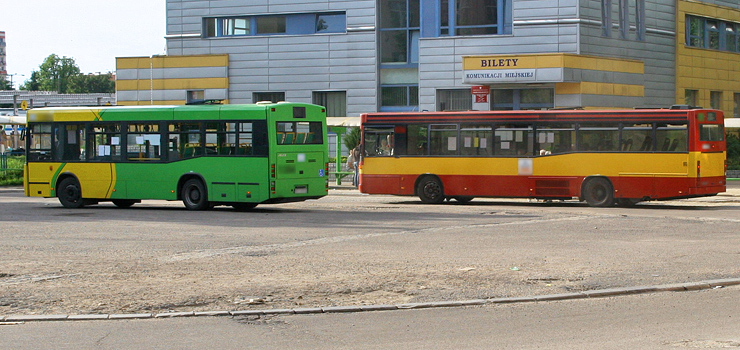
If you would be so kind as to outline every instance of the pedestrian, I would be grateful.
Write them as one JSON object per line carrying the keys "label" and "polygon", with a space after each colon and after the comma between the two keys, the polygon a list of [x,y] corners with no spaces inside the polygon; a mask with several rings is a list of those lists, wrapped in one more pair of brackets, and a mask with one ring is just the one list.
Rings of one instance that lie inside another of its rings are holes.
{"label": "pedestrian", "polygon": [[355,187],[359,187],[359,164],[361,156],[360,150],[360,146],[359,144],[350,152],[353,159],[353,167],[354,173],[353,180],[353,184]]}

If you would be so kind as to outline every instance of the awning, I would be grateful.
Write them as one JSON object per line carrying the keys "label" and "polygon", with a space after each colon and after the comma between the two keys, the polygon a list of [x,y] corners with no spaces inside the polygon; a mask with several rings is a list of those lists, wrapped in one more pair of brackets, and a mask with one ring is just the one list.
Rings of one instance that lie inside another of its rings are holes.
{"label": "awning", "polygon": [[360,117],[327,117],[327,125],[330,126],[360,126],[361,121]]}
{"label": "awning", "polygon": [[735,129],[740,128],[740,118],[727,118],[725,119],[724,120],[725,128],[731,128]]}
{"label": "awning", "polygon": [[13,125],[25,125],[26,123],[26,117],[24,116],[0,116],[0,124],[4,125],[8,124]]}

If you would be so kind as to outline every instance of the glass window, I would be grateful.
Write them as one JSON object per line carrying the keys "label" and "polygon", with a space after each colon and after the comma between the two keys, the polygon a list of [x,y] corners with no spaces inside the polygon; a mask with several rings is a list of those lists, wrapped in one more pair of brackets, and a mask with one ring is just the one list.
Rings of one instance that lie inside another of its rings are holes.
{"label": "glass window", "polygon": [[286,32],[286,16],[261,16],[256,18],[256,34],[280,34]]}
{"label": "glass window", "polygon": [[407,130],[407,155],[428,155],[428,137],[429,129],[427,125],[408,125]]}
{"label": "glass window", "polygon": [[[28,150],[29,160],[52,160],[52,155],[51,151],[52,147],[52,128],[51,124],[31,124],[28,128],[30,137],[29,138],[30,145]],[[0,132],[5,132],[2,129]]]}
{"label": "glass window", "polygon": [[700,124],[700,141],[720,141],[724,140],[724,133],[723,126],[718,124]]}
{"label": "glass window", "polygon": [[466,111],[472,109],[472,98],[470,89],[439,89],[437,92],[437,111]]}
{"label": "glass window", "polygon": [[127,136],[126,153],[128,161],[159,161],[161,158],[161,136],[159,132],[159,125],[155,124],[128,124]]}
{"label": "glass window", "polygon": [[499,155],[530,156],[534,154],[534,135],[532,127],[527,125],[504,125],[496,127],[494,135],[494,154]]}
{"label": "glass window", "polygon": [[323,144],[323,139],[322,124],[319,122],[277,122],[277,132],[276,143],[279,145],[314,144]]}
{"label": "glass window", "polygon": [[602,152],[619,151],[619,129],[617,125],[601,124],[594,124],[588,123],[586,124],[581,124],[577,132],[577,147],[579,151],[586,152]]}
{"label": "glass window", "polygon": [[620,144],[621,151],[628,152],[653,151],[653,128],[651,124],[624,124],[622,130]]}
{"label": "glass window", "polygon": [[171,160],[184,159],[196,157],[203,155],[203,148],[200,123],[195,122],[191,123],[174,123],[169,125],[169,159]]}
{"label": "glass window", "polygon": [[386,107],[397,107],[418,106],[418,86],[412,85],[410,86],[381,86],[381,106]]}
{"label": "glass window", "polygon": [[718,91],[711,91],[710,94],[710,104],[711,108],[716,109],[722,109],[721,103],[722,99],[722,92]]}
{"label": "glass window", "polygon": [[370,156],[389,156],[393,155],[394,141],[394,127],[367,127],[363,138],[364,142],[365,155]]}
{"label": "glass window", "polygon": [[111,123],[101,123],[92,125],[89,141],[92,146],[88,148],[91,154],[89,159],[95,161],[120,161],[122,153],[121,146],[122,148],[121,131],[119,125]]}
{"label": "glass window", "polygon": [[346,91],[330,91],[328,92],[313,92],[313,103],[318,105],[325,106],[327,117],[344,117],[348,115],[346,111],[347,107]]}
{"label": "glass window", "polygon": [[458,155],[458,125],[430,125],[430,155]]}
{"label": "glass window", "polygon": [[698,104],[698,90],[694,90],[686,89],[685,92],[685,104],[689,106],[697,106]]}
{"label": "glass window", "polygon": [[381,28],[402,28],[407,27],[407,0],[380,0],[381,18]]}
{"label": "glass window", "polygon": [[207,37],[213,37],[217,36],[217,27],[216,22],[217,22],[216,18],[205,18],[204,21],[204,36]]}
{"label": "glass window", "polygon": [[462,125],[460,131],[460,155],[481,156],[489,156],[493,154],[493,128],[489,125]]}
{"label": "glass window", "polygon": [[227,18],[223,20],[223,35],[250,35],[250,24],[251,18]]}
{"label": "glass window", "polygon": [[59,130],[64,130],[64,135],[59,135],[59,141],[63,146],[63,150],[59,150],[61,154],[61,160],[68,161],[76,161],[85,160],[86,154],[86,141],[85,124],[70,124]]}
{"label": "glass window", "polygon": [[499,18],[503,18],[504,0],[440,0],[440,35],[475,35],[498,34],[503,33],[500,27]]}
{"label": "glass window", "polygon": [[571,152],[575,150],[575,125],[554,125],[556,126],[538,127],[537,130],[537,142],[539,151],[538,154],[543,155],[558,154]]}
{"label": "glass window", "polygon": [[646,13],[645,0],[636,0],[635,5],[636,6],[635,13],[636,18],[635,18],[637,33],[637,40],[642,41],[646,41]]}
{"label": "glass window", "polygon": [[694,47],[704,47],[704,39],[705,35],[704,33],[705,29],[704,24],[704,20],[701,18],[690,16],[688,16],[687,25],[688,26],[687,31],[687,45]]}
{"label": "glass window", "polygon": [[736,118],[740,118],[740,93],[734,93],[734,109],[733,116]]}
{"label": "glass window", "polygon": [[712,20],[707,20],[706,25],[707,23],[708,37],[708,48],[718,50],[720,49],[719,30],[719,22]]}
{"label": "glass window", "polygon": [[387,31],[381,31],[380,35],[381,47],[381,63],[408,63],[408,31],[404,30],[389,30]]}
{"label": "glass window", "polygon": [[628,37],[630,27],[629,14],[629,4],[628,0],[619,0],[619,26],[620,38],[627,39]]}
{"label": "glass window", "polygon": [[274,103],[280,102],[281,101],[285,101],[285,92],[254,92],[253,95],[253,100],[255,103],[258,102],[268,101]]}
{"label": "glass window", "polygon": [[346,32],[346,14],[318,14],[316,17],[316,33],[341,33]]}
{"label": "glass window", "polygon": [[736,25],[728,23],[726,26],[726,35],[725,33],[727,50],[733,52],[737,52],[738,50],[738,45],[737,36]]}
{"label": "glass window", "polygon": [[659,125],[656,129],[656,138],[659,151],[666,152],[688,152],[688,126],[684,124],[682,125]]}

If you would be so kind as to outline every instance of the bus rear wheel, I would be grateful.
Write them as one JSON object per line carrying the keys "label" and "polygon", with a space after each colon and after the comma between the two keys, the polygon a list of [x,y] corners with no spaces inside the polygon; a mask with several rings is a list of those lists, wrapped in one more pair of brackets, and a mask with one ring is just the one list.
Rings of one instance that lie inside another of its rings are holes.
{"label": "bus rear wheel", "polygon": [[204,184],[198,179],[190,179],[183,185],[181,194],[184,205],[189,210],[206,210],[211,208],[210,204],[207,199],[207,194]]}
{"label": "bus rear wheel", "polygon": [[115,205],[120,208],[129,208],[135,204],[139,202],[140,201],[135,200],[119,199],[115,199],[111,202]]}
{"label": "bus rear wheel", "polygon": [[80,208],[85,205],[85,201],[82,197],[81,188],[79,183],[76,178],[69,177],[62,180],[57,188],[57,196],[60,202],[64,207],[69,208]]}
{"label": "bus rear wheel", "polygon": [[247,211],[255,208],[258,204],[256,203],[235,203],[231,206],[237,211]]}
{"label": "bus rear wheel", "polygon": [[588,180],[583,188],[583,197],[590,207],[606,207],[614,205],[614,191],[610,181],[604,178],[597,177]]}
{"label": "bus rear wheel", "polygon": [[417,193],[419,197],[423,203],[432,204],[438,204],[442,203],[445,199],[444,191],[443,186],[439,179],[435,177],[431,176],[426,176],[420,180],[417,186]]}

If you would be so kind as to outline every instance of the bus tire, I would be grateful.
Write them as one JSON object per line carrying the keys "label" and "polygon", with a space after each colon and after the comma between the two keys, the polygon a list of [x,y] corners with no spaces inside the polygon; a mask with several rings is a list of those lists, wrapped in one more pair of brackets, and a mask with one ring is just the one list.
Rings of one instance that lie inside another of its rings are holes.
{"label": "bus tire", "polygon": [[182,192],[181,194],[184,205],[189,210],[206,210],[212,208],[207,198],[207,193],[204,184],[198,179],[191,179],[186,181],[182,188]]}
{"label": "bus tire", "polygon": [[475,198],[472,196],[454,196],[453,198],[458,202],[462,204],[466,204],[473,200]]}
{"label": "bus tire", "polygon": [[426,176],[419,180],[417,187],[417,193],[422,202],[428,204],[439,204],[443,202],[446,198],[444,194],[443,186],[441,182],[437,177],[433,176]]}
{"label": "bus tire", "polygon": [[235,203],[231,206],[237,211],[248,211],[253,209],[259,204],[255,203]]}
{"label": "bus tire", "polygon": [[615,202],[614,197],[614,191],[611,183],[608,179],[600,177],[596,177],[587,180],[583,187],[583,197],[590,207],[606,207],[614,205]]}
{"label": "bus tire", "polygon": [[114,205],[120,208],[129,208],[138,202],[137,200],[121,199],[115,199],[111,201]]}
{"label": "bus tire", "polygon": [[57,187],[57,196],[60,202],[64,207],[69,208],[79,208],[84,207],[86,203],[84,199],[82,198],[81,187],[77,179],[71,177],[67,177],[62,180]]}

